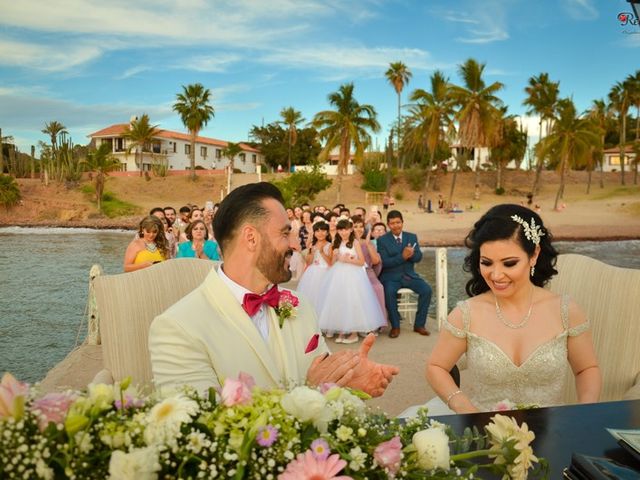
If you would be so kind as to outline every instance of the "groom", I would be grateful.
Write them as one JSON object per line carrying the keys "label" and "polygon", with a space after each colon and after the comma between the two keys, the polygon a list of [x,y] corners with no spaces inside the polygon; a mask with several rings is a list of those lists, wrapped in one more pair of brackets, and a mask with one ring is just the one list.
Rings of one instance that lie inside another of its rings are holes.
{"label": "groom", "polygon": [[425,327],[428,310],[432,293],[431,286],[414,271],[414,265],[422,260],[422,255],[416,234],[403,231],[403,218],[401,212],[397,210],[391,210],[387,215],[388,232],[377,239],[377,246],[382,262],[382,269],[379,278],[384,287],[386,307],[391,324],[390,337],[395,339],[400,333],[400,316],[397,305],[397,293],[400,288],[408,288],[418,294],[418,306],[414,323],[414,332],[423,335],[431,335]]}
{"label": "groom", "polygon": [[154,379],[158,387],[188,384],[201,391],[212,386],[218,386],[228,377],[237,377],[241,371],[252,375],[259,387],[270,388],[307,383],[314,385],[329,382],[362,390],[374,396],[380,396],[398,371],[397,367],[375,363],[366,356],[374,342],[373,334],[366,339],[358,352],[346,350],[331,355],[317,326],[313,307],[302,298],[289,318],[280,318],[276,309],[280,295],[276,285],[290,280],[289,260],[291,253],[290,225],[280,192],[273,184],[263,182],[241,186],[232,191],[221,204],[214,220],[214,233],[224,259],[224,265],[210,272],[203,284],[155,319],[150,328],[149,345]]}

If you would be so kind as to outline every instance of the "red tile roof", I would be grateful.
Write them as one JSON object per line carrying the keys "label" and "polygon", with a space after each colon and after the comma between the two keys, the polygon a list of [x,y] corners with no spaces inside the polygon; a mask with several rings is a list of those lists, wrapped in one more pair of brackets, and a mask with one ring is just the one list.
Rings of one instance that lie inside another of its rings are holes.
{"label": "red tile roof", "polygon": [[[619,153],[620,150],[618,146],[617,146],[603,150],[603,153],[608,154],[608,153],[615,154]],[[633,145],[626,145],[625,149],[625,153],[633,153]]]}
{"label": "red tile roof", "polygon": [[[129,128],[129,124],[124,123],[122,124],[115,124],[88,135],[88,137],[94,138],[99,137],[118,137],[123,135]],[[158,133],[154,137],[159,138],[179,140],[190,142],[191,138],[189,134],[161,129],[158,129]],[[208,137],[196,136],[196,142],[198,143],[216,146],[223,148],[227,147],[229,142]],[[244,143],[239,143],[242,149],[249,152],[260,153],[258,149],[252,147]]]}

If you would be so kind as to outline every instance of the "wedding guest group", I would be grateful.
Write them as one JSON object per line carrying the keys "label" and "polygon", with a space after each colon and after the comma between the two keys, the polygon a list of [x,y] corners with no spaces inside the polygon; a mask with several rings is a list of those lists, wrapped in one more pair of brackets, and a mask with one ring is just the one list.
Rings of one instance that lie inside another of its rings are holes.
{"label": "wedding guest group", "polygon": [[[209,260],[219,260],[220,256],[217,244],[214,237],[212,224],[217,206],[208,201],[204,209],[194,205],[185,205],[179,209],[179,217],[177,218],[175,208],[170,206],[151,208],[149,216],[142,220],[140,227],[135,237],[126,250],[124,261],[124,271],[129,272],[149,267],[156,263],[174,258],[185,257],[191,257]],[[142,253],[143,247],[147,250],[148,254]],[[156,246],[160,247],[156,254]],[[154,217],[157,221],[150,220]],[[144,228],[151,229],[147,232]]]}

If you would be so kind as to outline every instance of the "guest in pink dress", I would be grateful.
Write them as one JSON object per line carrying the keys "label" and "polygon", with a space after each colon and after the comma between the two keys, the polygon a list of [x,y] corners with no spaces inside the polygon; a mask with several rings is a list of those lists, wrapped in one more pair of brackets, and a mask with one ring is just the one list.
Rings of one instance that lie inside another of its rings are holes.
{"label": "guest in pink dress", "polygon": [[377,251],[375,244],[371,240],[371,231],[364,237],[365,228],[363,218],[359,216],[352,217],[354,236],[360,243],[365,262],[367,276],[375,292],[378,301],[381,307],[383,312],[386,312],[383,286],[378,278],[381,267],[381,258]]}

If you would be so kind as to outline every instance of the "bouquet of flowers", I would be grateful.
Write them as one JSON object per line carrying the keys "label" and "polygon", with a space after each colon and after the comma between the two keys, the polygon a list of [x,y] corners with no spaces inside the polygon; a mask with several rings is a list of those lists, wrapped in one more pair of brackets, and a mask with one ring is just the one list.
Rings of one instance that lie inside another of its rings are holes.
{"label": "bouquet of flowers", "polygon": [[[289,391],[259,389],[250,376],[242,374],[236,379],[227,379],[219,391],[212,389],[205,396],[187,388],[168,395],[137,396],[126,380],[117,385],[89,385],[87,392],[55,393],[35,400],[33,390],[6,373],[0,384],[0,478],[137,479],[212,478],[302,480],[308,479],[473,478],[479,468],[487,468],[507,478],[525,479],[528,474],[545,475],[545,462],[534,457],[530,444],[535,435],[524,425],[518,425],[512,418],[496,415],[483,433],[469,430],[458,438],[447,426],[428,419],[425,411],[405,423],[366,408],[360,393],[333,385],[322,385],[319,389],[300,385]],[[484,464],[476,461],[484,457]]]}

